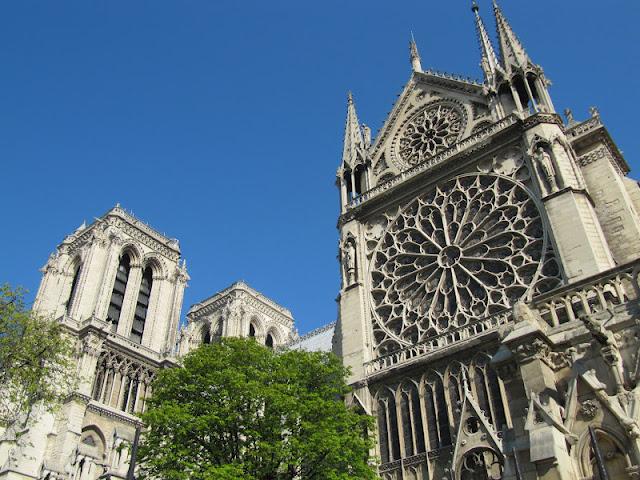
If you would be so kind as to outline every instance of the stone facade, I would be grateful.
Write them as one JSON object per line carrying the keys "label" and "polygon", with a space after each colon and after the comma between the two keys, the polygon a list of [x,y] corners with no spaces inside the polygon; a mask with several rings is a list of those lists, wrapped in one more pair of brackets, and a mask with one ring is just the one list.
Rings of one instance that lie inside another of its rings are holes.
{"label": "stone facade", "polygon": [[[640,403],[638,273],[640,269],[639,188],[595,108],[588,120],[578,123],[568,111],[566,124],[555,111],[542,68],[531,60],[498,5],[493,2],[501,55],[496,54],[477,6],[473,5],[485,82],[481,83],[422,69],[416,44],[410,41],[412,75],[375,140],[358,119],[353,98],[349,93],[342,164],[336,175],[341,200],[339,257],[343,276],[333,348],[351,369],[352,403],[377,417],[377,449],[382,479],[480,479],[598,479],[596,450],[611,480],[640,477]],[[593,449],[588,427],[592,428],[598,449]]]}
{"label": "stone facade", "polygon": [[290,312],[240,281],[190,308],[185,326],[179,328],[183,291],[189,278],[176,240],[163,236],[117,206],[89,226],[83,225],[65,239],[46,264],[34,309],[64,323],[77,341],[79,386],[57,414],[39,414],[37,423],[17,443],[8,432],[0,432],[0,479],[71,479],[124,478],[129,465],[129,450],[156,371],[173,366],[191,349],[222,336],[252,337],[270,347],[335,352],[349,369],[353,392],[346,401],[377,418],[375,451],[383,480],[447,479],[568,480],[600,478],[596,468],[601,465],[612,479],[640,479],[640,284],[640,190],[596,109],[581,123],[566,111],[566,122],[556,113],[542,68],[531,60],[497,4],[493,3],[501,54],[497,56],[475,2],[473,8],[481,52],[484,83],[422,69],[417,44],[410,42],[411,77],[376,138],[358,119],[353,98],[349,93],[342,163],[336,173],[341,202],[339,222],[341,281],[338,321],[299,338]]}

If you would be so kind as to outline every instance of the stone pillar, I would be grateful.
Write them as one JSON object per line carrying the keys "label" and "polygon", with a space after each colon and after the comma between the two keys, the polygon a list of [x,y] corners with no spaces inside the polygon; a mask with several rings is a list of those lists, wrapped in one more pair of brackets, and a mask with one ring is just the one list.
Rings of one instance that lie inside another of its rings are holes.
{"label": "stone pillar", "polygon": [[[568,281],[579,280],[612,268],[614,263],[588,193],[583,189],[581,180],[576,173],[574,159],[563,150],[562,143],[567,143],[560,126],[546,116],[532,117],[533,126],[524,133],[534,170],[537,174],[539,188],[561,262]],[[550,191],[542,172],[543,168],[537,149],[541,145],[554,165],[557,189]]]}
{"label": "stone pillar", "polygon": [[505,337],[502,343],[515,359],[529,405],[529,409],[525,428],[529,435],[529,460],[535,464],[538,478],[542,480],[572,480],[576,478],[573,462],[569,454],[565,432],[561,431],[563,423],[561,408],[556,399],[560,397],[556,387],[556,376],[550,365],[549,354],[551,350],[551,343],[544,331],[542,320],[536,321],[535,314],[528,309],[531,314],[530,318],[514,318],[517,322],[513,331]]}
{"label": "stone pillar", "polygon": [[165,324],[169,321],[169,316],[164,308],[162,308],[161,301],[164,297],[164,291],[167,283],[164,276],[154,274],[150,298],[141,344],[153,349],[158,349],[162,343],[161,341],[155,341],[155,336],[159,334],[163,334],[166,328]]}
{"label": "stone pillar", "polygon": [[124,242],[123,238],[114,233],[110,237],[110,244],[107,255],[105,266],[103,273],[100,290],[94,310],[94,316],[102,320],[106,319],[112,291],[118,267],[120,251]]}
{"label": "stone pillar", "polygon": [[78,388],[78,392],[89,397],[92,397],[92,389],[96,374],[96,368],[101,349],[104,339],[93,333],[90,333],[82,339],[82,354],[79,363],[80,378]]}

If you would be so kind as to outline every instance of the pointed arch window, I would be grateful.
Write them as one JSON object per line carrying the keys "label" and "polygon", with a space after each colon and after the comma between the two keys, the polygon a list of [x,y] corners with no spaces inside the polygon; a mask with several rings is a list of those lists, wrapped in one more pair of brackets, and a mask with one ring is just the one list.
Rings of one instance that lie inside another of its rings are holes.
{"label": "pointed arch window", "polygon": [[269,348],[273,349],[274,345],[274,339],[271,333],[269,333],[266,338],[265,343],[265,345]]}
{"label": "pointed arch window", "polygon": [[249,326],[249,337],[251,338],[255,338],[256,334],[256,329],[252,322]]}
{"label": "pointed arch window", "polygon": [[131,267],[130,264],[131,263],[129,254],[126,253],[121,256],[116,274],[107,315],[107,321],[111,323],[111,331],[116,332],[123,305],[125,293]]}
{"label": "pointed arch window", "polygon": [[210,344],[211,342],[211,337],[210,330],[209,326],[206,326],[203,333],[202,338],[202,343],[205,344]]}
{"label": "pointed arch window", "polygon": [[70,290],[69,296],[65,304],[65,310],[67,314],[70,314],[73,306],[76,300],[77,291],[79,276],[80,278],[81,264],[79,263],[75,266],[73,278]]}
{"label": "pointed arch window", "polygon": [[132,329],[130,335],[130,340],[139,344],[141,343],[148,311],[151,292],[153,284],[153,272],[151,267],[147,266],[143,273],[135,311]]}

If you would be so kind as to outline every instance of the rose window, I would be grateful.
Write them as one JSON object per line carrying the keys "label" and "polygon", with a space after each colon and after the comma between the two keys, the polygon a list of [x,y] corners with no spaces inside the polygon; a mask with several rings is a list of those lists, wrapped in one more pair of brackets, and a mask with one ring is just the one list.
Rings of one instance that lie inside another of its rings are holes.
{"label": "rose window", "polygon": [[372,298],[375,323],[374,330],[379,353],[416,343],[507,309],[527,293],[539,278],[544,278],[547,243],[541,217],[538,208],[524,187],[506,178],[492,175],[469,175],[450,180],[412,202],[392,221],[382,236],[373,257],[371,266]]}
{"label": "rose window", "polygon": [[448,104],[438,104],[422,111],[407,124],[400,138],[398,146],[398,152],[402,160],[409,165],[415,165],[456,143],[463,132],[464,122],[463,113],[455,106]]}

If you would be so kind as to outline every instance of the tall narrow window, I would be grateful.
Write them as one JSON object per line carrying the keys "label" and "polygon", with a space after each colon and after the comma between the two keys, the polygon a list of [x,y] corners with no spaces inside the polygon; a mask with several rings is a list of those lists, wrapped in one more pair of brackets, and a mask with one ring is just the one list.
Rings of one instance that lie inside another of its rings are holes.
{"label": "tall narrow window", "polygon": [[255,328],[253,324],[250,324],[249,329],[249,337],[254,338],[256,336],[256,332]]}
{"label": "tall narrow window", "polygon": [[111,331],[116,332],[122,308],[127,284],[130,271],[130,259],[129,255],[125,253],[120,259],[120,260],[115,280],[106,320],[112,324]]}
{"label": "tall narrow window", "polygon": [[142,340],[143,333],[148,310],[151,291],[153,283],[153,273],[151,267],[147,266],[144,271],[138,296],[130,338],[131,341],[140,344]]}
{"label": "tall narrow window", "polygon": [[273,336],[269,333],[266,338],[265,345],[270,348],[273,348],[274,346],[274,341]]}
{"label": "tall narrow window", "polygon": [[379,444],[382,464],[390,462],[389,441],[388,431],[387,408],[386,404],[383,400],[379,400],[378,407],[378,422]]}
{"label": "tall narrow window", "polygon": [[71,287],[70,291],[69,296],[65,305],[66,314],[70,314],[73,304],[75,301],[76,293],[80,272],[81,264],[79,263],[75,268]]}
{"label": "tall narrow window", "polygon": [[210,344],[211,342],[210,326],[206,326],[203,332],[202,339],[202,343],[205,344]]}

